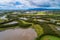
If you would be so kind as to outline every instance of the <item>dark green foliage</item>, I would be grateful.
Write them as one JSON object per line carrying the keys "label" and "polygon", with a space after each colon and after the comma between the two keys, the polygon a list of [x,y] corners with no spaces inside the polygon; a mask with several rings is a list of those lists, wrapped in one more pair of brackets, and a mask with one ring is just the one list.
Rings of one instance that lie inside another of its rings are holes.
{"label": "dark green foliage", "polygon": [[[44,30],[44,34],[47,35],[51,35],[60,36],[59,32],[58,35],[55,30],[52,30],[56,28],[54,28],[52,29],[48,24],[44,23],[40,23],[41,27],[42,26]],[[53,27],[53,26],[52,25],[52,27]]]}
{"label": "dark green foliage", "polygon": [[14,24],[12,24],[6,25],[0,25],[0,28],[4,28],[13,27],[18,25],[18,23]]}
{"label": "dark green foliage", "polygon": [[33,24],[19,24],[19,27],[24,28],[28,28]]}

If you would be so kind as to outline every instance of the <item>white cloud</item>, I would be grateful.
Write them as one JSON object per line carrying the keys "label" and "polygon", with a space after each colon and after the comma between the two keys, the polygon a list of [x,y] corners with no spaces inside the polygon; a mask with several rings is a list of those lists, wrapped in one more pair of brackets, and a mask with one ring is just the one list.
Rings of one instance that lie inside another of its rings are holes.
{"label": "white cloud", "polygon": [[41,4],[51,1],[49,0],[29,0],[32,2],[36,4]]}
{"label": "white cloud", "polygon": [[[1,8],[4,9],[8,9],[6,8],[13,9],[15,8],[16,9],[20,8],[18,9],[29,8],[33,8],[40,7],[42,6],[36,6],[39,5],[44,5],[41,7],[45,6],[46,5],[50,5],[50,7],[60,7],[59,4],[60,6],[59,2],[60,4],[59,0],[53,0],[55,1],[51,0],[1,0],[3,1],[0,0],[0,10]],[[18,2],[22,4],[18,5],[15,3]],[[33,5],[33,3],[34,3],[34,4]],[[15,4],[17,5],[14,5]],[[4,6],[3,7],[3,5],[4,5]]]}

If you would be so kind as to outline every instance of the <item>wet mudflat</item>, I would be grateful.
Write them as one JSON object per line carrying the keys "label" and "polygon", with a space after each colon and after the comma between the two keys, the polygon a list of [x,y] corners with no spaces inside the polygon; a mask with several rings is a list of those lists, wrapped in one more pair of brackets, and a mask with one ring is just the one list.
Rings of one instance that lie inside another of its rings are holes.
{"label": "wet mudflat", "polygon": [[0,40],[34,40],[37,36],[37,34],[34,29],[30,28],[24,29],[20,28],[16,28],[14,29],[10,29],[0,32]]}

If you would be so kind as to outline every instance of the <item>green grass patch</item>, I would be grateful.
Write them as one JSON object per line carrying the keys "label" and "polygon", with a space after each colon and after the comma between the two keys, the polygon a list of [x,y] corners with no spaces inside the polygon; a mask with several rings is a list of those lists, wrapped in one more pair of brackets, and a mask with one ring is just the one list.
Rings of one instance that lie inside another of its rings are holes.
{"label": "green grass patch", "polygon": [[60,38],[59,37],[47,35],[47,36],[42,37],[41,40],[60,40]]}
{"label": "green grass patch", "polygon": [[33,30],[34,28],[38,36],[40,36],[44,33],[43,29],[40,25],[36,24],[32,24]]}
{"label": "green grass patch", "polygon": [[32,24],[24,21],[23,20],[19,20],[18,22],[19,24],[18,25],[22,28],[30,28],[28,27],[32,26]]}
{"label": "green grass patch", "polygon": [[4,22],[4,20],[0,19],[0,22]]}
{"label": "green grass patch", "polygon": [[3,31],[7,29],[8,28],[0,28],[0,31]]}

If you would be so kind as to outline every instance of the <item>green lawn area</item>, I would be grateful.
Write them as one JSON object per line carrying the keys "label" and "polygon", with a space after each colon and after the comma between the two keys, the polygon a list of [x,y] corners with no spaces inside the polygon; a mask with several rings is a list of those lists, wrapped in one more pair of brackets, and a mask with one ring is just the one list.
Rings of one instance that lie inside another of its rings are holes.
{"label": "green lawn area", "polygon": [[58,37],[47,35],[43,37],[42,36],[41,40],[60,40],[60,38]]}

